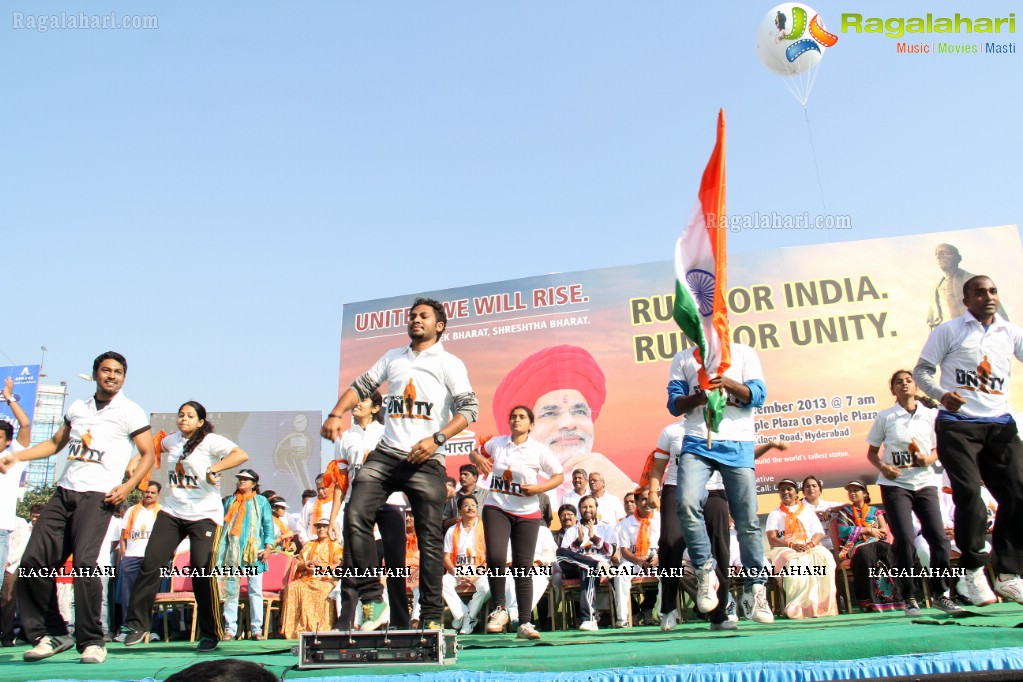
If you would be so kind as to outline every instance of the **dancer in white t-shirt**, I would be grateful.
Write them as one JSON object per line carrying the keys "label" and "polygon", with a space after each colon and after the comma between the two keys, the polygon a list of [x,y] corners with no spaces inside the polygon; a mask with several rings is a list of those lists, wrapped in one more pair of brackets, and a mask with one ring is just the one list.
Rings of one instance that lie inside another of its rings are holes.
{"label": "dancer in white t-shirt", "polygon": [[[25,637],[36,645],[22,655],[25,661],[44,660],[77,644],[81,663],[102,663],[107,655],[101,623],[102,585],[96,565],[102,541],[114,513],[155,463],[154,445],[146,412],[122,393],[128,365],[123,355],[109,350],[96,358],[92,368],[97,390],[92,398],[72,402],[62,424],[51,438],[21,452],[5,454],[0,460],[0,473],[8,472],[14,463],[50,457],[66,448],[68,462],[57,484],[57,491],[40,513],[22,560],[23,578],[18,581],[18,600]],[[69,554],[73,554],[74,582],[76,619],[75,642],[69,637],[67,627],[55,609],[53,572],[65,562]],[[141,455],[125,480],[134,445]]]}
{"label": "dancer in white t-shirt", "polygon": [[[483,520],[486,537],[488,576],[495,607],[487,623],[487,632],[502,632],[510,620],[505,603],[505,570],[508,559],[507,548],[510,539],[512,554],[511,564],[513,571],[518,603],[531,605],[533,584],[530,575],[520,574],[532,568],[541,516],[538,495],[558,487],[564,481],[562,465],[546,445],[529,437],[535,421],[531,408],[519,405],[513,408],[509,415],[510,435],[491,438],[472,453],[471,459],[484,476],[490,475],[491,487],[483,512]],[[531,621],[531,610],[522,609],[516,637],[523,639],[540,639]],[[544,474],[548,479],[542,483],[538,483],[538,474]]]}
{"label": "dancer in white t-shirt", "polygon": [[160,571],[174,556],[176,547],[187,537],[190,543],[190,561],[200,635],[197,651],[212,651],[224,637],[219,614],[220,601],[216,580],[211,573],[214,563],[214,551],[224,520],[224,510],[219,488],[220,476],[223,471],[239,466],[249,459],[247,453],[229,439],[213,433],[214,425],[206,419],[206,409],[197,401],[188,401],[179,408],[177,423],[179,432],[161,439],[160,450],[165,456],[168,479],[161,510],[152,529],[140,572],[133,589],[125,623],[125,646],[131,646],[146,640],[154,602],[161,578]]}

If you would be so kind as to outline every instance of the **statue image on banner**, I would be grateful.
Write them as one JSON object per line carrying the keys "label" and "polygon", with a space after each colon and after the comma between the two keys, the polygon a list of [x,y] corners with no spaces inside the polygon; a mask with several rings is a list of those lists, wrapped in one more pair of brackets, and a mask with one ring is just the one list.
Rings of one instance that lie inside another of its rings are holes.
{"label": "statue image on banner", "polygon": [[[527,357],[508,373],[497,387],[492,404],[500,435],[509,435],[509,426],[498,416],[508,414],[515,406],[524,405],[531,408],[535,415],[535,424],[531,436],[549,447],[561,462],[564,470],[570,472],[578,468],[602,474],[609,492],[621,498],[637,486],[617,465],[604,455],[593,451],[595,436],[595,423],[606,398],[605,375],[591,354],[583,348],[572,345],[560,345],[543,349]],[[573,489],[570,480],[556,490],[556,502]]]}
{"label": "statue image on banner", "polygon": [[[963,303],[963,284],[975,275],[959,267],[963,258],[956,246],[943,242],[936,247],[935,254],[938,266],[943,273],[943,277],[939,280],[932,291],[927,321],[929,328],[933,329],[942,323],[963,315],[965,311]],[[1009,320],[1003,307],[999,302],[998,313],[1003,319]]]}

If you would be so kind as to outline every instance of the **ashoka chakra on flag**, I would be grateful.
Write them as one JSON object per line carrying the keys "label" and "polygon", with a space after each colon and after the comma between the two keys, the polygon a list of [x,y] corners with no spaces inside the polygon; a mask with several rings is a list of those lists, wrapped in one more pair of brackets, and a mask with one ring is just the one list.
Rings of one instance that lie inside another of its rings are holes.
{"label": "ashoka chakra on flag", "polygon": [[711,315],[713,309],[715,286],[715,278],[713,274],[705,270],[695,268],[686,272],[686,282],[690,290],[693,294],[698,305],[699,314],[703,317],[707,317]]}

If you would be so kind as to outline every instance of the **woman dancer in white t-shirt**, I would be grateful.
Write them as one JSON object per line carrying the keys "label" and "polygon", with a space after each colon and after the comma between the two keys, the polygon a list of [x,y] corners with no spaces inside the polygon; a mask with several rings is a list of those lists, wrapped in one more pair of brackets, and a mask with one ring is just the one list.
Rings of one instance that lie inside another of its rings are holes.
{"label": "woman dancer in white t-shirt", "polygon": [[206,420],[206,409],[196,401],[188,401],[179,408],[177,419],[179,432],[163,438],[158,445],[168,469],[168,484],[164,489],[162,508],[155,521],[140,572],[134,586],[127,612],[125,646],[139,644],[148,637],[153,606],[161,578],[160,571],[172,559],[175,549],[186,536],[190,541],[190,561],[200,634],[199,651],[213,651],[224,635],[219,614],[220,603],[216,580],[212,575],[214,551],[225,516],[219,488],[220,475],[223,471],[237,467],[249,459],[247,453],[230,440],[213,433],[214,425]]}
{"label": "woman dancer in white t-shirt", "polygon": [[[489,583],[495,606],[487,624],[487,632],[502,632],[510,620],[505,605],[505,572],[509,537],[511,542],[512,562],[518,604],[532,605],[532,579],[527,573],[533,564],[541,515],[537,494],[559,487],[564,480],[562,466],[547,446],[529,436],[534,423],[534,415],[527,406],[516,406],[509,415],[510,436],[499,436],[486,441],[469,457],[483,475],[492,474],[490,491],[483,512]],[[540,636],[531,622],[531,610],[527,607],[521,610],[517,638],[537,640]],[[549,479],[538,484],[537,476],[542,471]]]}
{"label": "woman dancer in white t-shirt", "polygon": [[920,520],[923,535],[929,544],[934,574],[929,580],[934,606],[948,614],[957,615],[964,613],[950,598],[950,543],[944,531],[938,493],[941,486],[941,475],[935,465],[937,461],[936,436],[934,426],[938,411],[928,407],[917,399],[917,386],[909,370],[898,370],[889,379],[889,387],[896,400],[896,405],[879,412],[867,436],[868,447],[867,458],[880,472],[877,483],[880,487],[883,506],[894,541],[892,550],[895,558],[895,568],[899,570],[906,615],[914,618],[922,615],[915,594],[915,581],[911,576],[915,559],[913,516]]}

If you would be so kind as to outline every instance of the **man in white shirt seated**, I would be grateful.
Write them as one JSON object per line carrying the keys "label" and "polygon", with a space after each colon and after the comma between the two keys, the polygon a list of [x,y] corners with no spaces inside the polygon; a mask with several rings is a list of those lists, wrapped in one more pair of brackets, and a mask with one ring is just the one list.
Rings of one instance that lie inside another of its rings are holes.
{"label": "man in white shirt seated", "polygon": [[565,580],[580,579],[579,611],[581,620],[579,629],[585,631],[595,631],[599,628],[597,624],[596,589],[599,579],[597,572],[602,566],[607,568],[616,550],[616,535],[612,525],[597,520],[597,501],[591,494],[580,499],[580,519],[575,532],[569,531],[565,533],[556,554]]}
{"label": "man in white shirt seated", "polygon": [[588,483],[588,474],[583,468],[576,468],[572,473],[572,490],[564,494],[561,501],[561,505],[569,504],[575,507],[578,512],[578,501],[589,492]]}
{"label": "man in white shirt seated", "polygon": [[[628,618],[631,587],[632,581],[647,574],[651,577],[655,577],[652,570],[658,566],[658,542],[660,535],[660,515],[649,503],[649,493],[645,490],[639,490],[634,495],[636,509],[633,516],[628,516],[617,525],[617,539],[620,555],[619,571],[614,578],[614,587],[617,615],[620,627],[632,627]],[[653,624],[654,620],[652,611],[657,599],[657,587],[653,586],[644,590],[640,606],[642,624]]]}
{"label": "man in white shirt seated", "polygon": [[620,498],[606,490],[604,478],[600,472],[593,472],[589,474],[589,490],[597,503],[597,516],[599,521],[615,525],[626,516],[624,506]]}

